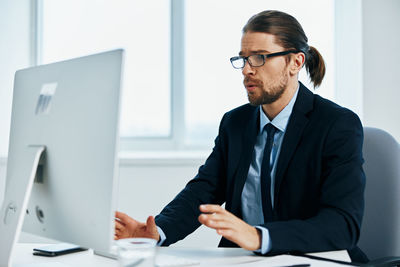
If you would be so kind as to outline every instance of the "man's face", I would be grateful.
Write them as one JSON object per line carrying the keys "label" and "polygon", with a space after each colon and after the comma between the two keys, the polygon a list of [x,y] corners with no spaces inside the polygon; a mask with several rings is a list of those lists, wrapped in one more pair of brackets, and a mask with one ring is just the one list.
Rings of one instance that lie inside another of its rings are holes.
{"label": "man's face", "polygon": [[[289,75],[288,68],[288,64],[285,56],[278,56],[276,57],[266,58],[264,66],[256,67],[251,67],[247,61],[242,71],[244,78],[244,85],[247,91],[248,97],[250,104],[254,105],[271,104],[281,97],[285,90],[288,84]],[[253,32],[248,32],[243,34],[241,42],[241,50],[239,55],[246,57],[255,54],[267,54],[279,52],[287,50],[275,43],[275,36],[267,33]]]}

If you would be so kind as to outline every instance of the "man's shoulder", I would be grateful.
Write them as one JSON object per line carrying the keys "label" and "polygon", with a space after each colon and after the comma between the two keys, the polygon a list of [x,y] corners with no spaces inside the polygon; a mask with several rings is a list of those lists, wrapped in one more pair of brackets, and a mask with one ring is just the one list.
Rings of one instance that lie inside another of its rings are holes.
{"label": "man's shoulder", "polygon": [[336,103],[317,94],[314,94],[314,108],[320,111],[326,111],[324,110],[331,112],[342,112],[346,110],[348,110],[347,109]]}
{"label": "man's shoulder", "polygon": [[300,88],[297,99],[294,109],[307,114],[307,113],[311,112],[311,114],[317,117],[322,118],[326,117],[328,120],[346,114],[357,117],[355,113],[349,109],[342,106],[313,92],[301,83],[300,84]]}
{"label": "man's shoulder", "polygon": [[246,121],[248,121],[251,117],[256,115],[257,109],[260,107],[258,106],[254,106],[248,103],[241,106],[235,108],[227,112],[226,112],[224,116],[225,120],[237,122],[245,120]]}
{"label": "man's shoulder", "polygon": [[324,126],[331,125],[339,123],[343,123],[347,125],[352,125],[357,128],[361,126],[361,122],[357,114],[351,110],[336,103],[330,100],[324,98],[316,94],[314,96],[314,108],[311,117],[318,121],[323,121]]}
{"label": "man's shoulder", "polygon": [[248,123],[254,123],[255,126],[258,116],[258,106],[253,106],[249,104],[244,104],[225,113],[221,121],[220,125],[220,129],[225,129],[231,131],[236,131],[236,130],[240,132],[247,127]]}

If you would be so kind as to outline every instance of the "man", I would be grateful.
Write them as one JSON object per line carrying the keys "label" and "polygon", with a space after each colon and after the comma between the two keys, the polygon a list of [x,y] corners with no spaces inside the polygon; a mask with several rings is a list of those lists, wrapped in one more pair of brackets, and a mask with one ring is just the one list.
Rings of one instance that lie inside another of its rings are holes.
{"label": "man", "polygon": [[[116,239],[131,237],[149,237],[159,240],[159,244],[169,245],[187,236],[202,224],[214,229],[222,236],[220,246],[226,247],[237,246],[263,254],[269,255],[292,252],[311,252],[348,249],[353,259],[364,260],[356,246],[359,236],[364,204],[363,197],[365,178],[362,168],[362,153],[363,131],[359,118],[352,112],[314,94],[298,81],[298,72],[305,66],[315,87],[320,85],[325,73],[324,61],[317,50],[307,44],[307,38],[300,24],[290,15],[277,11],[264,11],[252,17],[244,27],[239,56],[231,58],[232,66],[241,69],[250,104],[243,105],[225,114],[221,122],[213,151],[194,179],[169,203],[155,219],[150,216],[145,223],[141,223],[120,212],[116,213]],[[226,202],[225,210],[221,205]]]}

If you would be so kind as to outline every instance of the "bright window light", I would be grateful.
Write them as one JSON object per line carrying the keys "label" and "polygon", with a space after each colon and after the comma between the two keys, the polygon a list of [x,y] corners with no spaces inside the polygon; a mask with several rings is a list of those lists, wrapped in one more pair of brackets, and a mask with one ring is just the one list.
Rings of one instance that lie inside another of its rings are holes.
{"label": "bright window light", "polygon": [[122,137],[162,137],[169,136],[171,131],[170,76],[170,2],[163,0],[125,0],[111,1],[87,0],[83,1],[75,0],[61,1],[43,0],[41,41],[42,39],[41,63],[47,63],[118,48],[124,48],[126,53],[123,84],[121,126],[120,133]]}

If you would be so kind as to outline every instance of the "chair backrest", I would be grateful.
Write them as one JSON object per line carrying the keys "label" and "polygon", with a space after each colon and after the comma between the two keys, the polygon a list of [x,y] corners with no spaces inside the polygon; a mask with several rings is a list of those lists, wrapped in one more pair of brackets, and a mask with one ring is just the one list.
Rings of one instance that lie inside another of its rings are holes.
{"label": "chair backrest", "polygon": [[363,167],[366,175],[365,204],[365,209],[360,238],[358,245],[367,255],[370,260],[390,256],[400,256],[400,145],[391,135],[384,131],[376,128],[364,127],[364,136],[363,155],[365,162]]}

